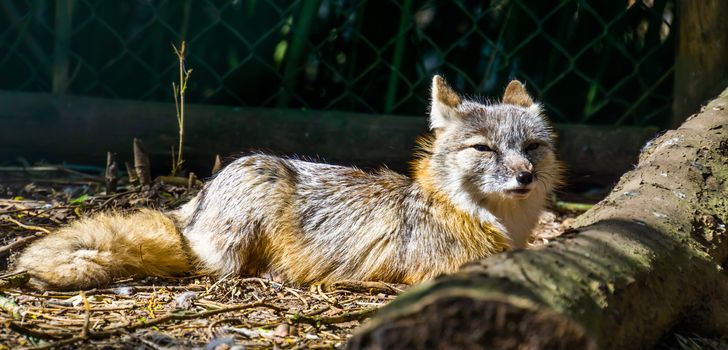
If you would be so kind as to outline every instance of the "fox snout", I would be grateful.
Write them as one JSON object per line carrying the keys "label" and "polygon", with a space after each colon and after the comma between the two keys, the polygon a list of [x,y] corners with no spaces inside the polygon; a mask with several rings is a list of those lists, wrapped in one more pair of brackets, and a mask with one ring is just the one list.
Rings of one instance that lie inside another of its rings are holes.
{"label": "fox snout", "polygon": [[525,186],[525,185],[529,185],[533,180],[533,174],[529,171],[521,171],[516,174],[516,179],[518,183]]}
{"label": "fox snout", "polygon": [[534,186],[535,176],[532,163],[523,157],[519,157],[506,164],[508,176],[504,191],[508,195],[514,197],[527,197]]}
{"label": "fox snout", "polygon": [[534,179],[533,169],[534,167],[532,163],[523,156],[512,156],[511,161],[506,163],[506,167],[512,175],[512,178],[515,179],[517,184],[521,186],[526,186],[532,183]]}

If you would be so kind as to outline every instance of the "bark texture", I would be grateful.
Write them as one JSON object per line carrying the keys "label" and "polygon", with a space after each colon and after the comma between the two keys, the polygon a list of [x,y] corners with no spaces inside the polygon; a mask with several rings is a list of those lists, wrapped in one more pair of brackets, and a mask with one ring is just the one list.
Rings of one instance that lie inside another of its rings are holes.
{"label": "bark texture", "polygon": [[698,321],[703,330],[728,332],[728,308],[725,297],[727,276],[722,267],[728,254],[725,224],[728,220],[728,95],[727,90],[700,113],[689,118],[679,129],[669,131],[649,142],[644,148],[635,169],[625,174],[609,196],[579,218],[574,231],[551,243],[534,249],[510,252],[468,264],[459,272],[411,289],[384,308],[350,340],[349,349],[450,348],[484,349],[587,348],[621,349],[650,347],[666,332],[685,320]]}

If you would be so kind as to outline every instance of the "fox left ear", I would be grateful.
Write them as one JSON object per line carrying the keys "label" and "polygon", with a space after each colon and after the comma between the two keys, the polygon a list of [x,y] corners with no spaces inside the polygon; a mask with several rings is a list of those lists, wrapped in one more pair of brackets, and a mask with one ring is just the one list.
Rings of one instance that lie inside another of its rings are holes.
{"label": "fox left ear", "polygon": [[504,93],[502,100],[502,104],[508,104],[515,105],[528,108],[533,105],[533,100],[528,94],[523,84],[517,80],[512,80],[507,86]]}
{"label": "fox left ear", "polygon": [[430,115],[430,129],[432,130],[445,127],[460,119],[460,114],[457,109],[463,101],[458,94],[450,87],[442,76],[435,75],[432,80],[432,97]]}
{"label": "fox left ear", "polygon": [[539,103],[535,103],[531,97],[527,92],[524,85],[517,80],[513,80],[507,85],[502,99],[502,103],[524,107],[536,113],[541,113],[542,111],[541,105]]}

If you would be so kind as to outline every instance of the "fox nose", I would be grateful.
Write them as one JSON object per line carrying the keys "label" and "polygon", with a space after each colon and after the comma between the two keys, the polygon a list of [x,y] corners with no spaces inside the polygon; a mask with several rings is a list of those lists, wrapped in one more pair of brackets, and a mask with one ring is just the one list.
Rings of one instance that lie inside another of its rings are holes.
{"label": "fox nose", "polygon": [[516,180],[521,184],[526,185],[530,184],[533,180],[533,176],[531,172],[523,171],[519,172],[516,176]]}

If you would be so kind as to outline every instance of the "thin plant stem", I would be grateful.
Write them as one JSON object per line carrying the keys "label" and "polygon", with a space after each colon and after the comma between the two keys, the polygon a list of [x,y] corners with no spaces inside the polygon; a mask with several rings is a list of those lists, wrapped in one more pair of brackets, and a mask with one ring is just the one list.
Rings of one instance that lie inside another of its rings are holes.
{"label": "thin plant stem", "polygon": [[176,157],[173,149],[172,156],[172,176],[176,176],[181,169],[181,167],[184,162],[183,156],[184,132],[184,114],[185,94],[188,80],[192,72],[192,69],[185,69],[186,43],[184,40],[179,47],[172,45],[174,51],[177,56],[179,64],[179,85],[172,83],[174,95],[177,119],[178,123],[179,139],[178,147]]}

